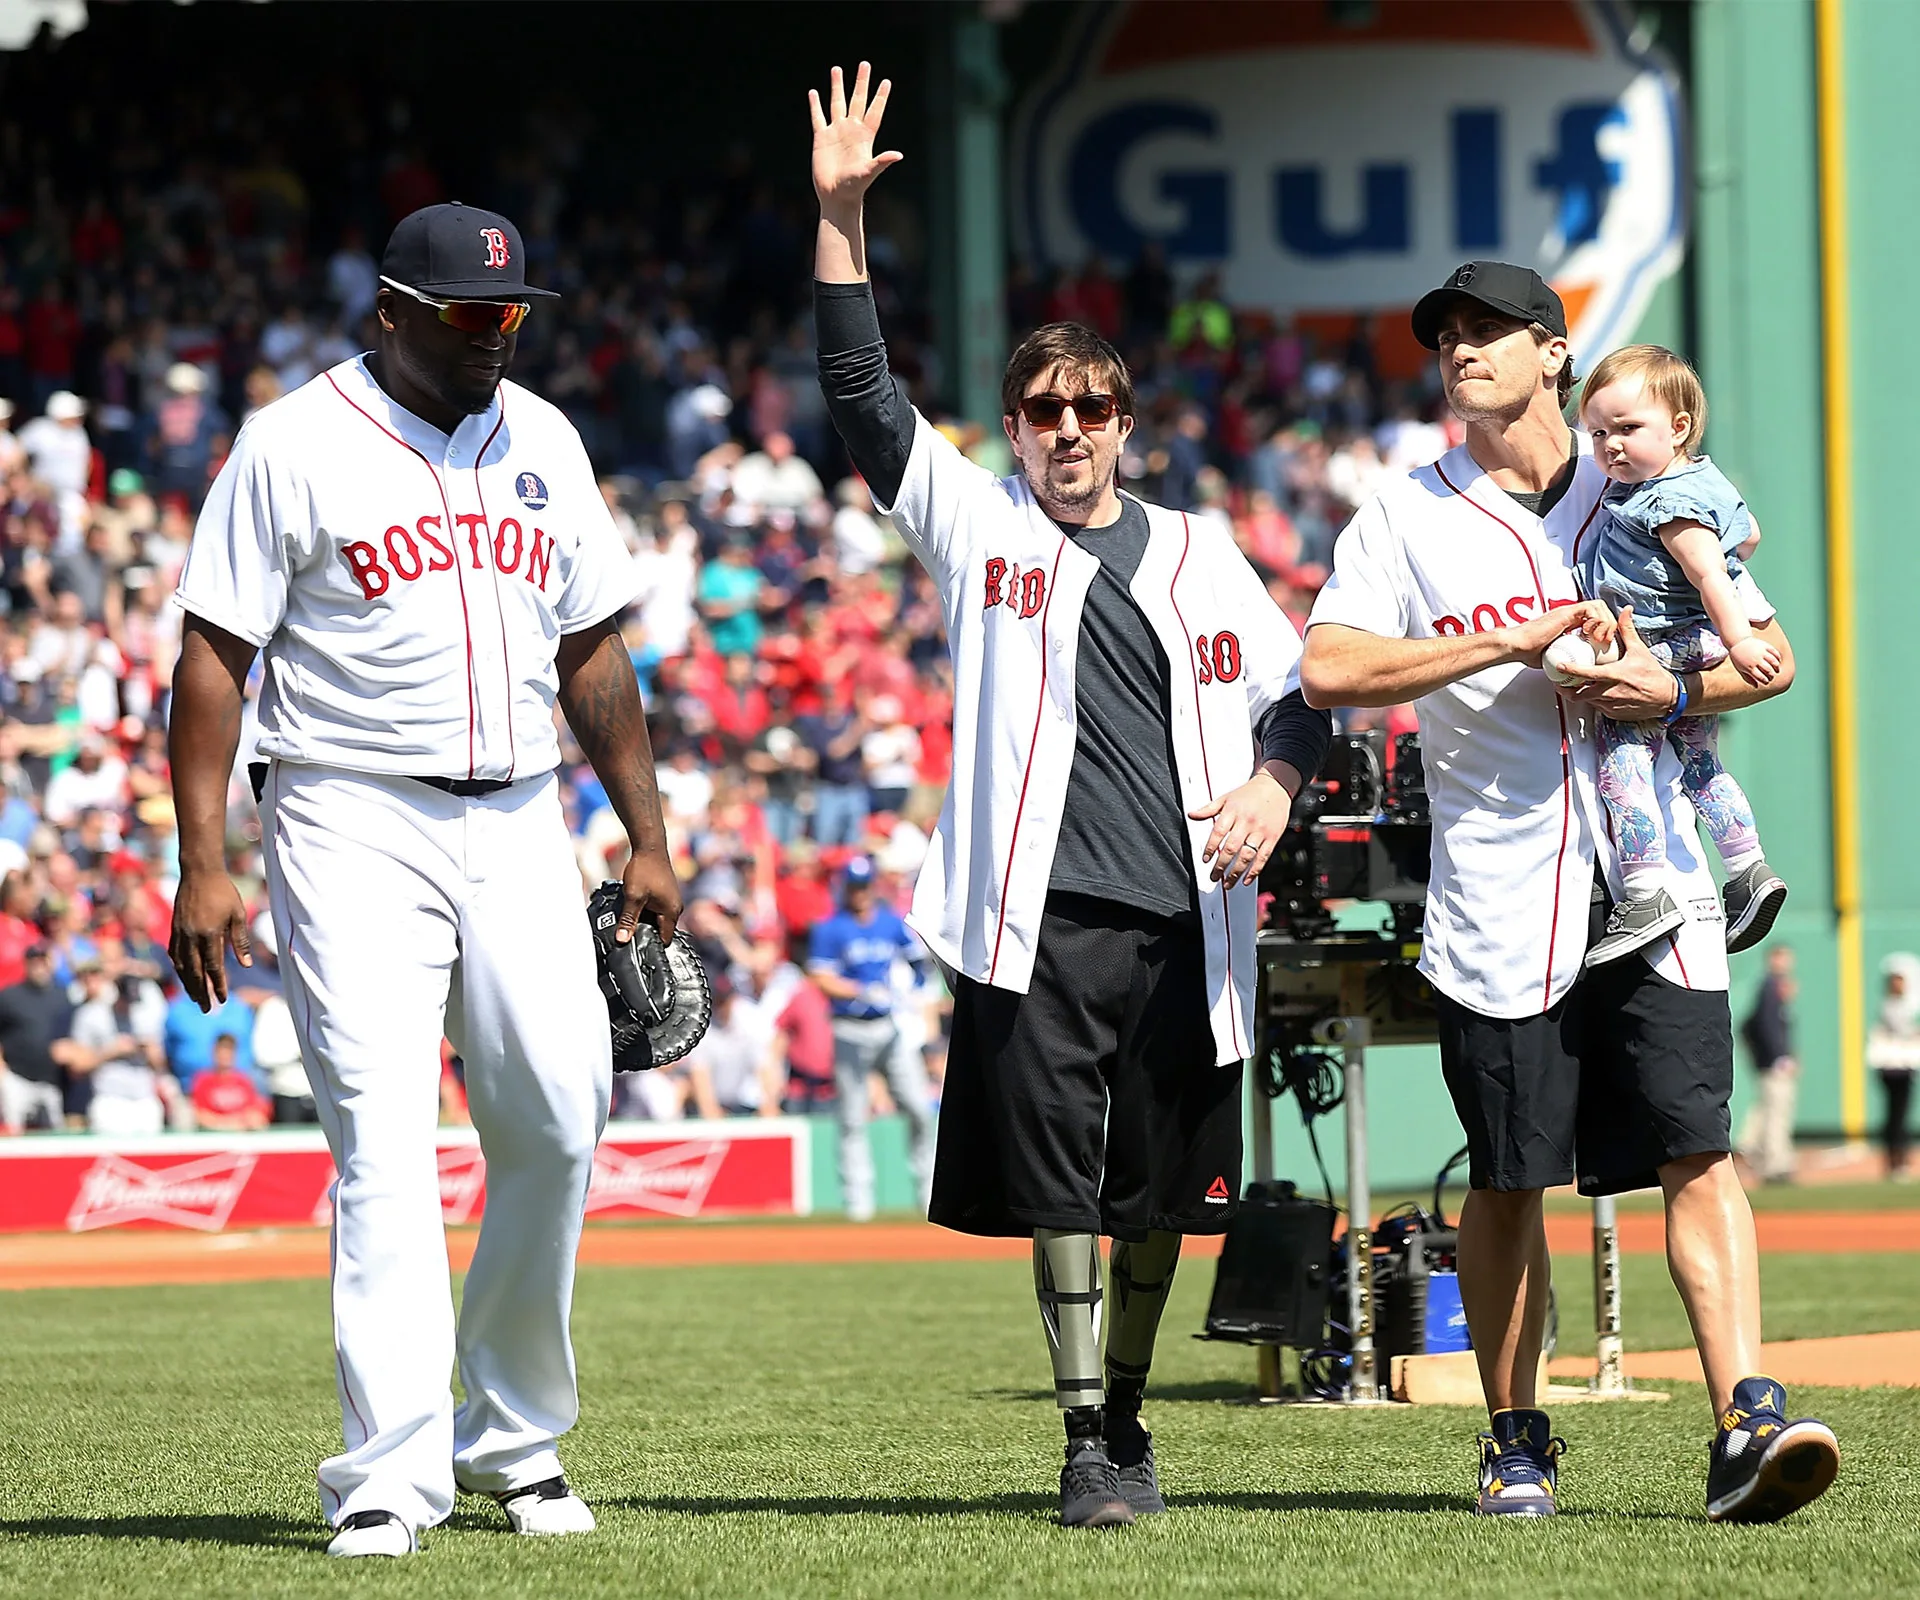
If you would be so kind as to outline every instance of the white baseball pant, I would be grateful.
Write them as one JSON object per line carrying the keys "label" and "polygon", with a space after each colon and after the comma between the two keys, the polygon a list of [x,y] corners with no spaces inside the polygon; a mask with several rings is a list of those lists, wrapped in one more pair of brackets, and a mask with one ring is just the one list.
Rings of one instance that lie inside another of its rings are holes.
{"label": "white baseball pant", "polygon": [[[380,1509],[422,1528],[447,1518],[457,1486],[496,1493],[559,1474],[556,1440],[578,1417],[569,1317],[577,1248],[595,1144],[607,1118],[611,1077],[610,1036],[573,854],[551,774],[484,798],[457,798],[410,779],[275,762],[261,804],[268,884],[288,1002],[335,1165],[332,1305],[345,1449],[318,1469],[323,1508],[336,1526],[353,1512]],[[465,1060],[468,1100],[486,1164],[486,1210],[455,1329],[436,1154],[442,1029]],[[448,1378],[456,1362],[466,1398],[456,1414]]]}

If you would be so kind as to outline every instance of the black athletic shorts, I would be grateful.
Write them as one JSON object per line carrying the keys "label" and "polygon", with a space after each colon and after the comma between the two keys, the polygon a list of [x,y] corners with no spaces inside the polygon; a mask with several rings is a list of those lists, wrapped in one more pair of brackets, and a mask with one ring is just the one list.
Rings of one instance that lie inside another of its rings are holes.
{"label": "black athletic shorts", "polygon": [[1204,938],[1198,926],[1092,897],[1055,894],[1047,900],[1029,992],[1024,996],[959,977],[955,986],[953,1031],[941,1104],[930,1218],[943,1226],[977,1235],[1018,1236],[1043,1228],[1100,1233],[1139,1243],[1149,1231],[1220,1233],[1236,1209],[1242,1166],[1241,1065],[1217,1066],[1207,1001]]}
{"label": "black athletic shorts", "polygon": [[[1575,1181],[1584,1195],[1605,1195],[1658,1186],[1657,1168],[1682,1157],[1731,1149],[1729,1102],[1733,1085],[1732,1033],[1727,992],[1684,988],[1665,979],[1636,954],[1584,972],[1557,1005],[1542,1015],[1517,1019],[1489,1018],[1436,993],[1443,1074],[1468,1142],[1472,1188],[1516,1191],[1547,1188]],[[1607,907],[1597,903],[1595,938]]]}

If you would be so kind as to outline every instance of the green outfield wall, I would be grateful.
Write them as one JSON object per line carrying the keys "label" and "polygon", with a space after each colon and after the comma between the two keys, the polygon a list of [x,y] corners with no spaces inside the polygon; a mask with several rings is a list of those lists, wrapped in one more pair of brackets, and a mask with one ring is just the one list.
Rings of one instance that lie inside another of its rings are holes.
{"label": "green outfield wall", "polygon": [[[1830,1133],[1878,1116],[1878,1096],[1857,1058],[1843,1059],[1842,1017],[1871,1007],[1881,958],[1897,949],[1920,949],[1920,851],[1908,833],[1905,797],[1915,777],[1904,705],[1920,649],[1908,602],[1917,571],[1909,488],[1913,402],[1908,389],[1917,334],[1899,309],[1920,236],[1920,173],[1912,158],[1920,117],[1909,70],[1920,54],[1920,6],[1857,0],[1838,5],[1838,121],[1847,205],[1834,249],[1851,313],[1845,336],[1852,439],[1828,437],[1831,409],[1823,383],[1820,140],[1815,3],[1707,0],[1691,9],[1697,210],[1689,278],[1700,357],[1714,412],[1708,447],[1750,495],[1767,535],[1757,569],[1796,646],[1798,682],[1787,698],[1730,719],[1729,755],[1754,796],[1770,858],[1791,880],[1794,896],[1777,932],[1799,955],[1802,1134]],[[1836,944],[1833,777],[1836,755],[1829,699],[1834,647],[1852,649],[1857,679],[1862,977],[1844,988]],[[1832,447],[1854,498],[1855,581],[1837,597],[1830,590],[1826,476]],[[1736,964],[1736,1009],[1758,981],[1759,959]],[[1829,603],[1838,598],[1842,627],[1829,629]]]}

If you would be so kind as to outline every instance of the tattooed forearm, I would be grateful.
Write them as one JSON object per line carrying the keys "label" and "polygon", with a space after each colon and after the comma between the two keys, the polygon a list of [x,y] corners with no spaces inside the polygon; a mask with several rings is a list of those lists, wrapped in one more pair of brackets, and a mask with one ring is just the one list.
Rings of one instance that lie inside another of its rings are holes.
{"label": "tattooed forearm", "polygon": [[557,662],[560,704],[570,729],[601,782],[636,851],[665,850],[664,829],[643,705],[628,653],[612,621],[562,639]]}

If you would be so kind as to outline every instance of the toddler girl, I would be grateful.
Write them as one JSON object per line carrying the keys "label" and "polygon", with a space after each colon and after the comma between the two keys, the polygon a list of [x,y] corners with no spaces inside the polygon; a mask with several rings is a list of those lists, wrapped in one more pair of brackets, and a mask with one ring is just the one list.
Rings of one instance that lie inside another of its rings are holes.
{"label": "toddler girl", "polygon": [[1782,669],[1780,651],[1753,632],[1774,614],[1742,562],[1759,540],[1757,528],[1737,490],[1697,447],[1706,429],[1707,405],[1699,377],[1684,360],[1660,346],[1636,344],[1605,357],[1588,377],[1581,395],[1581,420],[1592,436],[1596,461],[1613,481],[1605,493],[1596,542],[1582,572],[1587,593],[1615,611],[1630,607],[1640,637],[1681,685],[1674,711],[1661,721],[1627,724],[1599,718],[1600,792],[1610,814],[1626,890],[1586,960],[1589,966],[1617,959],[1679,927],[1685,915],[1666,888],[1667,846],[1653,784],[1654,761],[1663,741],[1671,741],[1681,762],[1683,786],[1728,869],[1724,897],[1728,951],[1747,949],[1765,937],[1787,896],[1787,885],[1765,865],[1750,802],[1718,758],[1716,717],[1688,714],[1683,675],[1731,659],[1747,683],[1765,687]]}

